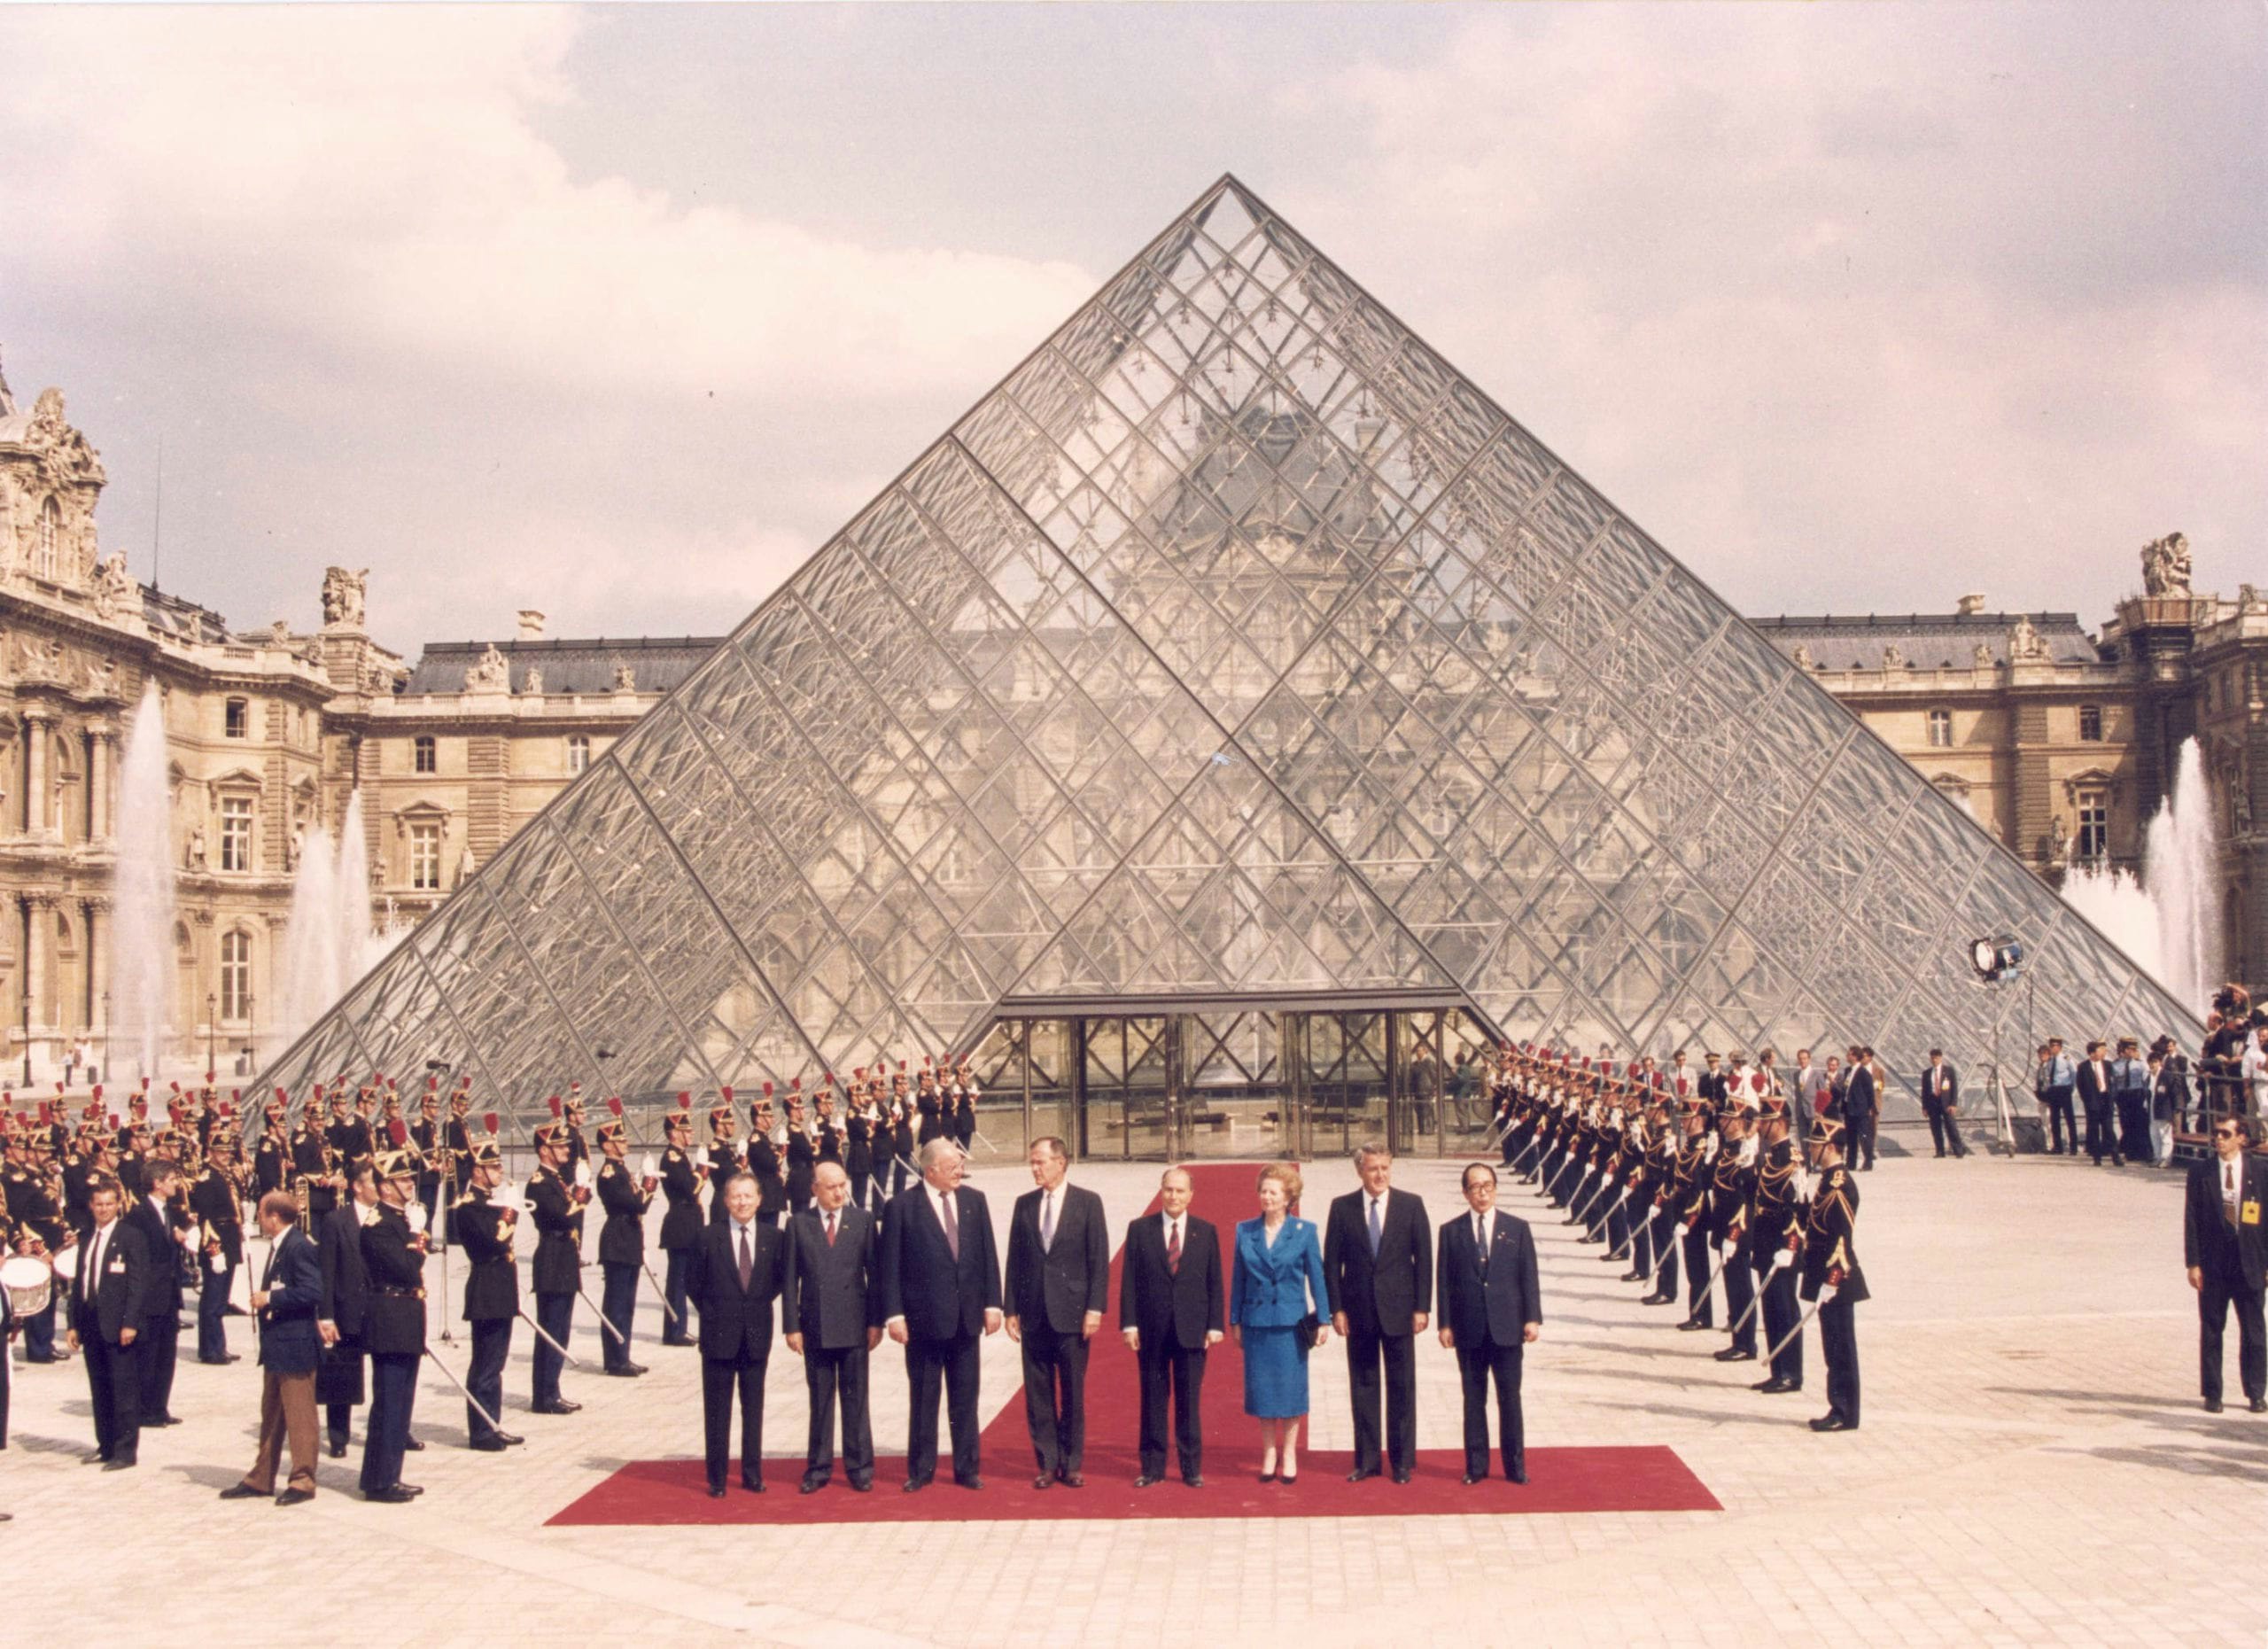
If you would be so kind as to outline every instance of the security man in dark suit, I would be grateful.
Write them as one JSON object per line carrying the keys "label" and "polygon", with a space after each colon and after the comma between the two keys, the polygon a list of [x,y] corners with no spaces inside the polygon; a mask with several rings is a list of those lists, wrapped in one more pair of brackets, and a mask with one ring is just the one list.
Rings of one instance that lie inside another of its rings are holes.
{"label": "security man in dark suit", "polygon": [[298,1225],[298,1208],[290,1194],[273,1189],[261,1196],[257,1213],[260,1228],[269,1240],[268,1256],[249,1298],[256,1316],[258,1361],[262,1372],[262,1395],[255,1462],[240,1482],[218,1492],[222,1499],[264,1497],[275,1492],[275,1478],[287,1440],[291,1449],[291,1473],[278,1505],[298,1505],[312,1498],[316,1486],[317,1420],[314,1388],[321,1343],[315,1323],[322,1302],[322,1263],[314,1241]]}
{"label": "security man in dark suit", "polygon": [[1109,1251],[1103,1205],[1096,1193],[1067,1183],[1068,1150],[1062,1139],[1047,1136],[1034,1140],[1027,1157],[1037,1188],[1018,1198],[1012,1212],[1005,1285],[1006,1333],[1021,1346],[1026,1416],[1038,1467],[1033,1486],[1045,1490],[1059,1480],[1070,1487],[1084,1487],[1084,1389],[1091,1339],[1099,1327],[1107,1302]]}
{"label": "security man in dark suit", "polygon": [[1201,1392],[1208,1351],[1224,1336],[1225,1305],[1221,1246],[1214,1225],[1189,1213],[1193,1185],[1187,1171],[1177,1167],[1167,1170],[1160,1181],[1160,1214],[1137,1218],[1128,1226],[1119,1314],[1120,1329],[1138,1360],[1141,1398],[1138,1488],[1163,1481],[1169,1395],[1172,1402],[1177,1465],[1185,1485],[1202,1487]]}
{"label": "security man in dark suit", "polygon": [[382,1504],[405,1504],[423,1491],[400,1481],[401,1466],[408,1443],[418,1366],[425,1347],[426,1310],[423,1272],[428,1239],[423,1231],[413,1232],[404,1210],[416,1198],[417,1167],[416,1156],[405,1149],[380,1151],[375,1166],[380,1201],[360,1233],[361,1254],[371,1292],[362,1339],[370,1359],[372,1395],[359,1485],[365,1499]]}
{"label": "security man in dark suit", "polygon": [[2124,1159],[2112,1118],[2109,1062],[2104,1057],[2106,1043],[2098,1039],[2088,1042],[2085,1060],[2076,1069],[2076,1087],[2085,1115],[2085,1148],[2095,1166],[2101,1166],[2107,1151],[2115,1166],[2123,1166]]}
{"label": "security man in dark suit", "polygon": [[1333,1326],[1346,1339],[1355,1443],[1351,1482],[1379,1475],[1381,1465],[1379,1403],[1382,1365],[1386,1396],[1385,1455],[1397,1483],[1407,1483],[1414,1469],[1416,1448],[1415,1337],[1427,1327],[1433,1300],[1434,1252],[1432,1230],[1421,1198],[1390,1187],[1392,1153],[1374,1140],[1359,1147],[1354,1155],[1362,1186],[1332,1201],[1325,1230],[1324,1264]]}
{"label": "security man in dark suit", "polygon": [[660,1181],[666,1205],[658,1240],[665,1256],[664,1346],[689,1347],[695,1343],[689,1331],[688,1295],[693,1256],[703,1226],[698,1200],[703,1174],[693,1153],[689,1092],[678,1095],[679,1108],[668,1113]]}
{"label": "security man in dark suit", "polygon": [[[1804,1301],[1821,1300],[1817,1314],[1826,1368],[1829,1412],[1809,1423],[1815,1432],[1857,1430],[1860,1416],[1860,1377],[1855,1336],[1855,1305],[1870,1297],[1853,1248],[1859,1195],[1853,1175],[1844,1161],[1845,1124],[1830,1119],[1815,1119],[1810,1140],[1818,1180],[1813,1194],[1798,1263],[1798,1294]],[[1832,1298],[1821,1298],[1827,1289],[1833,1289]]]}
{"label": "security man in dark suit", "polygon": [[1496,1393],[1502,1465],[1508,1481],[1526,1483],[1521,1388],[1523,1348],[1538,1338],[1542,1317],[1535,1248],[1526,1222],[1495,1210],[1496,1174],[1487,1163],[1473,1163],[1464,1171],[1463,1187],[1470,1213],[1444,1222],[1439,1238],[1440,1343],[1456,1353],[1464,1394],[1464,1484],[1484,1482],[1488,1472],[1488,1387],[1493,1379]]}
{"label": "security man in dark suit", "polygon": [[324,1405],[330,1457],[343,1458],[346,1452],[352,1409],[365,1400],[365,1354],[361,1336],[369,1312],[369,1287],[360,1241],[363,1209],[375,1207],[379,1201],[371,1162],[365,1158],[346,1166],[348,1196],[319,1220],[316,1238],[322,1267],[323,1296],[317,1326],[324,1347],[318,1370],[316,1400]]}
{"label": "security man in dark suit", "polygon": [[582,1405],[562,1397],[559,1382],[565,1358],[544,1336],[562,1349],[568,1344],[579,1282],[584,1210],[591,1194],[586,1187],[569,1185],[563,1176],[571,1147],[564,1124],[554,1121],[535,1130],[539,1167],[527,1183],[526,1194],[539,1235],[530,1277],[536,1303],[535,1321],[541,1330],[532,1350],[532,1412],[559,1416],[578,1412]]}
{"label": "security man in dark suit", "polygon": [[766,1492],[761,1471],[765,1376],[773,1333],[773,1308],[785,1282],[785,1248],[780,1231],[760,1218],[758,1180],[743,1169],[720,1186],[717,1199],[727,1209],[724,1222],[706,1227],[695,1263],[693,1290],[699,1313],[703,1376],[704,1454],[708,1490],[712,1498],[725,1496],[735,1393],[742,1413],[742,1484],[752,1493]]}
{"label": "security man in dark suit", "polygon": [[91,1228],[81,1242],[79,1271],[72,1281],[67,1349],[84,1354],[97,1447],[82,1463],[102,1463],[107,1470],[128,1469],[137,1464],[141,1381],[137,1347],[148,1311],[151,1263],[143,1233],[120,1217],[122,1191],[115,1179],[104,1175],[90,1181],[89,1194]]}
{"label": "security man in dark suit", "polygon": [[1881,1099],[1874,1072],[1871,1048],[1859,1045],[1850,1049],[1851,1065],[1840,1107],[1840,1118],[1845,1126],[1845,1140],[1851,1165],[1869,1171],[1874,1167]]}
{"label": "security man in dark suit", "polygon": [[139,1418],[142,1427],[166,1427],[180,1423],[168,1406],[178,1358],[180,1315],[184,1301],[182,1235],[192,1227],[183,1201],[180,1169],[173,1157],[161,1155],[148,1159],[144,1172],[149,1194],[136,1203],[124,1217],[141,1231],[151,1260],[138,1358],[140,1383]]}
{"label": "security man in dark suit", "polygon": [[979,1350],[980,1336],[998,1332],[1003,1325],[1000,1270],[986,1201],[981,1193],[961,1185],[966,1158],[955,1141],[939,1136],[918,1148],[922,1180],[891,1200],[884,1217],[882,1248],[882,1311],[889,1337],[905,1346],[910,1404],[905,1493],[920,1492],[933,1480],[936,1462],[938,1387],[944,1387],[951,1435],[954,1482],[967,1489],[980,1489]]}
{"label": "security man in dark suit", "polygon": [[1934,1047],[1930,1050],[1930,1063],[1921,1076],[1921,1094],[1937,1157],[1944,1158],[1949,1150],[1956,1159],[1969,1155],[1958,1125],[1959,1081],[1957,1071],[1945,1060],[1942,1048]]}
{"label": "security man in dark suit", "polygon": [[2248,1151],[2249,1130],[2243,1116],[2225,1114],[2213,1121],[2214,1155],[2191,1164],[2185,1199],[2185,1258],[2189,1283],[2199,1297],[2201,1383],[2204,1408],[2210,1413],[2222,1412],[2224,1328],[2229,1306],[2233,1305],[2239,1326],[2241,1380],[2252,1412],[2268,1412],[2268,1334],[2264,1334],[2264,1279],[2268,1277],[2268,1225],[2264,1225],[2264,1209],[2268,1207],[2268,1162]]}
{"label": "security man in dark suit", "polygon": [[807,1460],[800,1491],[809,1495],[826,1486],[833,1474],[837,1404],[840,1408],[843,1466],[851,1489],[864,1494],[873,1488],[874,1458],[869,1409],[869,1357],[882,1336],[878,1233],[874,1217],[854,1206],[854,1181],[844,1164],[821,1162],[813,1173],[814,1207],[787,1222],[782,1319],[788,1347],[804,1359],[809,1408]]}
{"label": "security man in dark suit", "polygon": [[615,1377],[633,1377],[647,1372],[628,1353],[639,1280],[643,1264],[644,1217],[654,1191],[653,1182],[640,1183],[626,1166],[625,1124],[617,1117],[599,1126],[597,1139],[602,1159],[596,1175],[596,1192],[604,1214],[598,1250],[604,1280],[600,1307],[604,1323],[613,1325],[614,1334],[602,1329],[604,1372]]}
{"label": "security man in dark suit", "polygon": [[[493,1140],[470,1148],[469,1185],[454,1209],[455,1237],[468,1262],[462,1314],[470,1329],[471,1352],[465,1384],[470,1396],[491,1417],[501,1420],[503,1402],[503,1373],[520,1305],[518,1278],[514,1243],[519,1210],[493,1201],[504,1178],[501,1151]],[[493,1427],[469,1402],[466,1417],[470,1447],[477,1451],[501,1452],[524,1438]]]}

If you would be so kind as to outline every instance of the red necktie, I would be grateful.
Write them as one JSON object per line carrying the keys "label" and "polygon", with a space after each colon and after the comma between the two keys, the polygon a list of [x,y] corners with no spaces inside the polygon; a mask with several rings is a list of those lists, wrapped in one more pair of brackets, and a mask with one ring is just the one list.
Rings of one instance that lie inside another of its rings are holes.
{"label": "red necktie", "polygon": [[825,1225],[826,1243],[831,1248],[835,1245],[836,1232],[836,1216],[831,1210],[827,1216]]}
{"label": "red necktie", "polygon": [[1166,1250],[1169,1272],[1172,1275],[1177,1275],[1182,1252],[1178,1220],[1169,1223],[1169,1239]]}
{"label": "red necktie", "polygon": [[752,1248],[752,1231],[746,1227],[742,1227],[739,1232],[739,1248],[738,1269],[740,1285],[744,1294],[751,1284],[753,1268]]}

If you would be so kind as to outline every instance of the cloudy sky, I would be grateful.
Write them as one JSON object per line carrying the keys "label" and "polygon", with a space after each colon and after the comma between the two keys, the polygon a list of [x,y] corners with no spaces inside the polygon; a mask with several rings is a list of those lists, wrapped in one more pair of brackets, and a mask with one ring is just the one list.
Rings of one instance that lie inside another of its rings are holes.
{"label": "cloudy sky", "polygon": [[19,401],[54,383],[111,469],[101,531],[148,578],[163,442],[162,584],[251,625],[315,621],[323,565],[369,566],[373,626],[394,646],[510,632],[515,608],[547,609],[555,635],[724,630],[1216,176],[1232,170],[1734,603],[1751,612],[1946,608],[1961,591],[2100,618],[2137,582],[2135,548],[2171,528],[2189,533],[2202,587],[2268,581],[2267,23],[2246,0],[2225,5],[1242,8],[0,9],[0,354]]}

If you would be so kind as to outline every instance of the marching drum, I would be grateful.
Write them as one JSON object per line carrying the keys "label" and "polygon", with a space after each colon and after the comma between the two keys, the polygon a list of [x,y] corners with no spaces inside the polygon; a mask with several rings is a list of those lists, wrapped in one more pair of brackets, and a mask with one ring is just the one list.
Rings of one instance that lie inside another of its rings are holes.
{"label": "marching drum", "polygon": [[35,1316],[45,1311],[52,1296],[55,1270],[47,1260],[29,1256],[14,1256],[0,1263],[0,1287],[6,1287],[12,1314],[19,1318]]}

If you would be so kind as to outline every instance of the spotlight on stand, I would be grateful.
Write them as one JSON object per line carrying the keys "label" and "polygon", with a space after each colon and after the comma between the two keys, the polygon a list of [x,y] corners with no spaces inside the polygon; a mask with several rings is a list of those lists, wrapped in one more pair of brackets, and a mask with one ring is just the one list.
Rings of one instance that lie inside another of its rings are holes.
{"label": "spotlight on stand", "polygon": [[2026,960],[2026,952],[2022,943],[2012,936],[2000,935],[1977,938],[1969,946],[1971,965],[1981,980],[1994,982],[2014,977],[2022,972]]}

